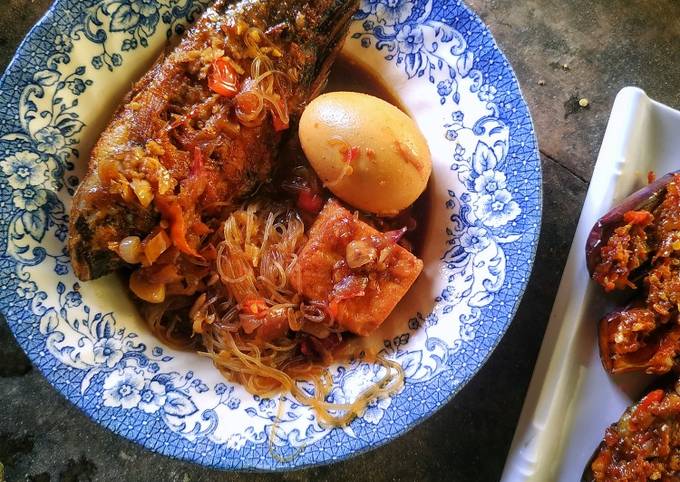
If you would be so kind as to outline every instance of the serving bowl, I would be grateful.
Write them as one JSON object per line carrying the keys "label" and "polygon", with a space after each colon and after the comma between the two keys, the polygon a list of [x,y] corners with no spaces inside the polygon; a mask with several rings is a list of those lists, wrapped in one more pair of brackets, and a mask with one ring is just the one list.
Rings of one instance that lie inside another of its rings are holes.
{"label": "serving bowl", "polygon": [[[373,71],[396,96],[427,137],[433,156],[433,175],[428,190],[429,212],[422,257],[426,265],[421,277],[369,343],[379,346],[383,355],[400,363],[406,375],[405,388],[393,397],[374,402],[348,426],[334,429],[320,425],[311,409],[285,394],[278,398],[260,398],[225,380],[206,357],[165,348],[149,331],[133,305],[123,281],[115,274],[86,284],[76,281],[65,246],[70,199],[87,165],[88,153],[130,84],[145,71],[171,36],[179,34],[206,4],[195,0],[107,0],[93,1],[57,0],[39,24],[29,33],[0,83],[0,96],[6,108],[0,116],[0,275],[4,280],[1,307],[15,336],[35,365],[62,394],[100,424],[159,453],[223,469],[282,470],[339,460],[389,441],[433,413],[459,391],[490,355],[511,321],[529,277],[537,242],[541,215],[541,172],[531,119],[512,70],[482,22],[460,2],[449,0],[362,1],[343,52]],[[358,361],[329,367],[333,378],[332,402],[349,401],[382,373],[378,365]]]}

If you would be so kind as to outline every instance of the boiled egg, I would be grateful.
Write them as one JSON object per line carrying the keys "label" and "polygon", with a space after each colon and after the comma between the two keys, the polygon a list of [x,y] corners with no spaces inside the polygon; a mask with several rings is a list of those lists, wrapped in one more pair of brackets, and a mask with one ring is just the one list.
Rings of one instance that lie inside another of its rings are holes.
{"label": "boiled egg", "polygon": [[355,92],[333,92],[319,96],[308,105],[302,115],[299,125],[299,138],[306,157],[324,185],[339,198],[355,208],[383,216],[395,215],[412,204],[424,192],[432,170],[432,161],[427,142],[414,121],[397,107],[377,97]]}

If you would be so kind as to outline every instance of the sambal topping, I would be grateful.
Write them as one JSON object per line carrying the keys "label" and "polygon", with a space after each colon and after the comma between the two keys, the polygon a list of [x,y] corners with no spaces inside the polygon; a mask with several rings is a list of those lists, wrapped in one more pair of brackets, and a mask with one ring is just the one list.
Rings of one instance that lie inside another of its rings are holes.
{"label": "sambal topping", "polygon": [[667,186],[665,195],[661,203],[654,212],[655,221],[653,225],[654,233],[658,243],[657,251],[654,257],[654,261],[664,257],[678,256],[675,252],[680,252],[680,175],[676,175],[673,180]]}
{"label": "sambal topping", "polygon": [[616,482],[621,481],[632,482],[654,480],[672,481],[680,479],[680,397],[676,387],[667,391],[659,389],[649,393],[637,404],[627,410],[618,422],[608,428],[603,441],[590,467],[594,481]]}
{"label": "sambal topping", "polygon": [[653,222],[653,215],[646,211],[630,211],[624,214],[625,225],[616,228],[605,246],[601,248],[600,255],[601,261],[597,266],[592,278],[597,282],[608,292],[616,289],[635,288],[635,286],[629,279],[630,274],[642,265],[648,258],[651,249],[648,245],[646,228]]}
{"label": "sambal topping", "polygon": [[611,373],[622,373],[637,370],[644,371],[649,374],[662,374],[670,371],[676,362],[680,348],[680,326],[670,323],[660,326],[656,314],[645,308],[633,308],[607,315],[600,323],[599,334],[600,352],[605,369]]}
{"label": "sambal topping", "polygon": [[649,272],[645,279],[645,284],[648,290],[647,301],[648,306],[659,316],[661,322],[666,322],[673,315],[677,314],[680,301],[680,259],[674,258],[661,258],[653,267]]}
{"label": "sambal topping", "polygon": [[656,319],[654,313],[645,308],[635,308],[618,313],[616,317],[610,321],[612,328],[610,331],[615,347],[614,353],[619,354],[623,354],[636,352],[646,345],[642,337],[652,331],[656,328]]}
{"label": "sambal topping", "polygon": [[[608,291],[630,287],[638,289],[633,306],[607,316],[600,322],[600,345],[603,362],[607,370],[614,373],[636,370],[643,370],[648,373],[666,373],[675,366],[680,348],[680,221],[680,175],[674,175],[662,189],[650,190],[651,201],[640,199],[638,205],[647,205],[651,211],[643,209],[627,211],[622,217],[624,225],[615,228],[599,252],[600,262],[595,267],[592,277]],[[630,279],[631,273],[643,282],[637,286]]]}

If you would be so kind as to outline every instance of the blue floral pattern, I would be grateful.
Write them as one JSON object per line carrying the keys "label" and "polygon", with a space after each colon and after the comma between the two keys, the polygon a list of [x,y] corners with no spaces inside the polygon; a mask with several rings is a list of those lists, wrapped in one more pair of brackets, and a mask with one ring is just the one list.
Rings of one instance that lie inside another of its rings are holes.
{"label": "blue floral pattern", "polygon": [[[116,282],[108,279],[80,286],[71,273],[66,246],[69,202],[84,166],[80,153],[96,134],[96,114],[82,107],[102,95],[92,90],[128,70],[131,57],[150,59],[168,36],[179,33],[202,10],[208,0],[57,0],[47,17],[35,28],[3,78],[0,96],[9,109],[0,118],[0,273],[7,280],[2,309],[23,348],[58,389],[101,424],[153,450],[217,467],[241,469],[283,469],[337,460],[395,437],[445,403],[474,375],[501,337],[513,315],[530,270],[540,222],[540,170],[531,121],[510,68],[479,20],[456,0],[362,0],[346,48],[379,64],[396,82],[419,89],[419,97],[433,98],[432,106],[446,122],[425,126],[431,143],[437,145],[434,176],[445,200],[433,210],[441,221],[439,254],[425,262],[444,275],[430,286],[415,286],[424,305],[398,314],[381,335],[382,355],[402,365],[407,386],[396,396],[375,401],[348,427],[333,430],[319,425],[310,408],[285,395],[275,399],[250,396],[240,386],[224,381],[206,359],[194,358],[189,368],[183,356],[162,347],[148,334],[124,300],[109,298],[102,302],[101,293],[116,292]],[[333,387],[328,400],[340,403],[352,400],[361,389],[385,374],[381,366],[359,360],[332,368]],[[310,394],[314,387],[302,385]]]}
{"label": "blue floral pattern", "polygon": [[[110,72],[123,64],[122,53],[136,50],[140,45],[143,49],[149,46],[149,39],[154,36],[160,24],[166,25],[166,37],[182,33],[186,22],[193,21],[209,2],[209,0],[172,0],[164,2],[153,0],[107,0],[97,2],[85,12],[84,19],[76,25],[72,35],[78,38],[82,35],[99,45],[99,53],[91,57],[91,65],[96,69],[107,68]],[[70,45],[65,40],[64,45]]]}

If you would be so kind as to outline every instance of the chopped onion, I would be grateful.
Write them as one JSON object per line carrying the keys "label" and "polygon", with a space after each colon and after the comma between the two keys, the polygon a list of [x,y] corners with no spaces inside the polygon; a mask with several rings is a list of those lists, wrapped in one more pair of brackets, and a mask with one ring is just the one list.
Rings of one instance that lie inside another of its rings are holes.
{"label": "chopped onion", "polygon": [[158,258],[158,257],[170,247],[171,243],[170,239],[164,230],[160,230],[157,235],[145,242],[144,253],[147,259],[148,263],[153,264]]}
{"label": "chopped onion", "polygon": [[244,316],[240,317],[241,327],[246,334],[251,334],[260,327],[263,323],[263,318],[259,318],[254,316]]}
{"label": "chopped onion", "polygon": [[365,296],[369,280],[367,277],[363,276],[348,275],[339,282],[335,284],[329,298],[328,312],[333,318],[337,317],[340,302],[350,299]]}
{"label": "chopped onion", "polygon": [[395,244],[399,243],[399,242],[407,231],[407,227],[403,227],[400,229],[386,232],[384,235],[388,240],[389,241]]}
{"label": "chopped onion", "polygon": [[194,318],[198,312],[204,309],[207,298],[207,294],[204,292],[196,299],[190,310],[189,315],[190,318]]}
{"label": "chopped onion", "polygon": [[174,190],[176,182],[172,177],[169,171],[163,166],[159,163],[157,172],[158,184],[158,193],[162,195],[170,192]]}
{"label": "chopped onion", "polygon": [[129,286],[132,292],[141,299],[150,303],[162,303],[165,299],[165,285],[161,283],[150,283],[143,278],[138,270],[131,275],[129,282]]}
{"label": "chopped onion", "polygon": [[141,239],[137,236],[128,236],[119,243],[117,250],[118,255],[127,263],[132,264],[140,263],[141,259]]}
{"label": "chopped onion", "polygon": [[202,324],[206,317],[204,316],[198,316],[200,312],[204,310],[206,304],[207,294],[203,292],[196,300],[193,305],[189,313],[189,317],[193,320],[193,333],[203,333]]}
{"label": "chopped onion", "polygon": [[302,312],[291,309],[286,309],[286,314],[288,321],[289,328],[293,331],[300,331],[303,326],[303,319]]}
{"label": "chopped onion", "polygon": [[151,187],[150,183],[143,179],[134,179],[129,183],[140,203],[144,207],[148,207],[152,201],[154,197]]}
{"label": "chopped onion", "polygon": [[394,245],[391,245],[381,250],[378,261],[377,266],[377,271],[384,271],[388,268],[386,262],[393,250]]}
{"label": "chopped onion", "polygon": [[327,317],[324,307],[320,302],[312,302],[308,305],[301,303],[300,309],[303,314],[305,320],[316,323],[320,323],[325,321]]}
{"label": "chopped onion", "polygon": [[346,257],[347,263],[350,268],[355,269],[376,261],[378,254],[376,248],[372,246],[367,242],[362,240],[354,240],[349,243],[346,248]]}

